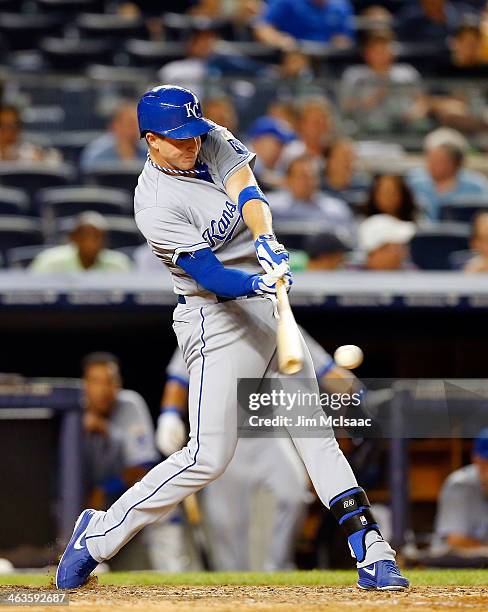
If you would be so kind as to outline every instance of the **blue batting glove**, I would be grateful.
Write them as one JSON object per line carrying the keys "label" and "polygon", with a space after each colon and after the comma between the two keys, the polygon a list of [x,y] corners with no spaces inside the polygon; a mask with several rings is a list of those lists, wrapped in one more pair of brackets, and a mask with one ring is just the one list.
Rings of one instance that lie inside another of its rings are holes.
{"label": "blue batting glove", "polygon": [[276,240],[276,236],[273,234],[262,234],[255,240],[255,249],[258,260],[266,273],[270,273],[283,262],[289,263],[289,255],[284,246]]}

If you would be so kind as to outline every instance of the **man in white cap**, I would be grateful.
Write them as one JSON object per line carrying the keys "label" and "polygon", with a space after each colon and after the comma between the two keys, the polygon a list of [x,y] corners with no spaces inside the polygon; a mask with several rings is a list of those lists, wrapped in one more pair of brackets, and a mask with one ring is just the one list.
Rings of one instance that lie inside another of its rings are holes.
{"label": "man in white cap", "polygon": [[48,273],[61,273],[92,270],[112,272],[125,272],[131,270],[131,261],[125,254],[105,248],[107,224],[102,215],[94,211],[88,211],[78,215],[73,229],[70,234],[70,243],[43,250],[31,263],[30,268],[33,272]]}
{"label": "man in white cap", "polygon": [[415,224],[403,221],[386,214],[378,214],[367,218],[358,228],[358,241],[359,247],[365,258],[362,268],[367,270],[378,271],[391,271],[408,269],[408,244],[415,232]]}

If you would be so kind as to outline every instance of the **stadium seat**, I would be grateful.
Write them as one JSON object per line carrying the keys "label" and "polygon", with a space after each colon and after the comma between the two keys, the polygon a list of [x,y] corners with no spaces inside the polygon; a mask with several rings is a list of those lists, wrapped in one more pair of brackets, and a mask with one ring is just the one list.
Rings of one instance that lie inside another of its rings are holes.
{"label": "stadium seat", "polygon": [[62,20],[58,17],[54,15],[33,14],[21,13],[7,13],[2,11],[0,14],[0,32],[4,37],[8,45],[11,50],[19,50],[36,49],[41,38],[54,35],[61,31],[63,24]]}
{"label": "stadium seat", "polygon": [[8,250],[5,255],[5,261],[6,267],[11,268],[22,269],[27,268],[37,255],[42,251],[49,247],[49,245],[44,244],[40,245],[34,245],[15,247]]}
{"label": "stadium seat", "polygon": [[116,14],[81,13],[77,18],[75,22],[76,26],[80,33],[82,39],[102,39],[106,40],[119,41],[131,38],[145,37],[146,31],[144,21],[141,16],[127,17]]}
{"label": "stadium seat", "polygon": [[100,165],[96,170],[92,170],[84,176],[84,183],[89,184],[93,184],[120,189],[124,189],[133,194],[140,173],[143,165],[141,162],[124,162],[126,163],[106,164]]}
{"label": "stadium seat", "polygon": [[54,167],[40,164],[0,163],[0,184],[6,186],[13,187],[25,190],[29,195],[31,201],[30,211],[37,215],[36,197],[37,193],[40,189],[50,187],[65,186],[72,183],[75,175],[74,168],[66,164]]}
{"label": "stadium seat", "polygon": [[425,224],[419,228],[410,243],[410,252],[413,263],[419,268],[425,270],[447,270],[451,269],[449,258],[453,252],[468,249],[470,230],[469,225],[457,223],[442,223],[438,224]]}
{"label": "stadium seat", "polygon": [[462,270],[466,264],[475,254],[472,250],[462,250],[460,251],[455,251],[450,254],[448,259],[449,259],[450,268],[454,270]]}
{"label": "stadium seat", "polygon": [[103,10],[104,4],[105,4],[104,0],[34,0],[40,10],[44,13],[52,13],[61,15],[65,18],[83,12],[95,12]]}
{"label": "stadium seat", "polygon": [[22,119],[24,130],[31,132],[55,132],[62,129],[65,117],[65,113],[63,109],[60,105],[32,105],[25,109],[22,114]]}
{"label": "stadium seat", "polygon": [[16,9],[18,9],[18,0],[0,0],[0,13],[3,14],[9,12],[15,12]]}
{"label": "stadium seat", "polygon": [[277,238],[286,245],[288,249],[297,250],[303,250],[308,237],[313,236],[323,231],[330,231],[330,226],[326,224],[320,224],[317,220],[309,221],[302,221],[295,219],[280,218],[279,214],[273,213],[273,224]]}
{"label": "stadium seat", "polygon": [[[108,226],[107,234],[108,238],[108,247],[115,249],[126,247],[136,246],[144,242],[144,238],[135,224],[133,217],[109,216],[105,216]],[[71,231],[75,227],[76,217],[65,217],[57,220],[56,225],[56,235],[60,239]]]}
{"label": "stadium seat", "polygon": [[38,245],[43,243],[43,237],[39,225],[39,221],[33,218],[17,216],[0,216],[0,252],[5,256],[7,251],[12,248],[17,247],[31,245]]}
{"label": "stadium seat", "polygon": [[51,134],[49,140],[49,145],[55,148],[61,152],[63,159],[77,167],[79,163],[79,159],[82,151],[88,144],[106,132],[99,130],[71,130],[57,133]]}
{"label": "stadium seat", "polygon": [[471,222],[474,216],[478,212],[488,212],[488,201],[486,197],[472,197],[468,198],[464,198],[460,201],[444,204],[440,210],[440,216],[442,220],[448,221]]}
{"label": "stadium seat", "polygon": [[153,41],[134,39],[126,41],[125,48],[131,66],[149,67],[157,70],[167,63],[171,61],[183,59],[186,54],[186,45],[182,43]]}
{"label": "stadium seat", "polygon": [[53,70],[62,70],[67,72],[71,72],[82,69],[95,62],[108,62],[111,58],[112,52],[112,48],[109,42],[104,40],[80,40],[68,38],[63,38],[47,37],[40,41],[39,48],[44,58]]}
{"label": "stadium seat", "polygon": [[19,189],[0,187],[0,215],[20,215],[27,214],[29,210],[29,199],[25,192]]}
{"label": "stadium seat", "polygon": [[125,191],[98,186],[75,186],[45,189],[39,192],[39,208],[42,216],[50,221],[56,218],[72,216],[88,210],[96,211],[104,215],[131,215],[133,201],[129,194]]}

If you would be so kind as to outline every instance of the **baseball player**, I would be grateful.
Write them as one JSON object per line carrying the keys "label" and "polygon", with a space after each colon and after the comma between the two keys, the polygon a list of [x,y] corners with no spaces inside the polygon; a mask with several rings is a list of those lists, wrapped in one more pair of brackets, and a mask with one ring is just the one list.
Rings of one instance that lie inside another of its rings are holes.
{"label": "baseball player", "polygon": [[[291,284],[287,252],[274,236],[269,205],[252,174],[253,154],[227,130],[203,118],[199,99],[189,90],[172,86],[159,86],[145,93],[138,103],[139,131],[148,144],[148,157],[135,190],[135,221],[154,252],[169,267],[178,299],[173,318],[173,327],[189,373],[189,407],[190,439],[187,445],[163,461],[126,492],[106,511],[84,510],[76,522],[72,536],[58,565],[56,580],[57,588],[74,588],[84,584],[97,564],[109,559],[143,527],[161,518],[190,494],[197,491],[221,475],[232,458],[237,442],[237,379],[259,379],[279,376],[276,352],[275,298],[278,280]],[[344,529],[359,571],[358,587],[365,589],[402,590],[410,584],[395,564],[395,553],[382,536],[366,497],[330,429],[325,436],[291,438],[321,500],[329,508]],[[303,339],[304,365],[299,377],[311,382],[311,391],[320,397],[310,353]],[[319,402],[305,410],[305,418],[320,420],[322,409]]]}

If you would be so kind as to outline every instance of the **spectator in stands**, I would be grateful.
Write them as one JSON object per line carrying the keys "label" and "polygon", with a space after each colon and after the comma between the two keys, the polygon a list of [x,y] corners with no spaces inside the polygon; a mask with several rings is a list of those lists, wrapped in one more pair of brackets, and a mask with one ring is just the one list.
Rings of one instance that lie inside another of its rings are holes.
{"label": "spectator in stands", "polygon": [[478,20],[472,18],[462,23],[450,41],[449,46],[450,52],[448,56],[443,54],[436,68],[436,75],[440,77],[450,77],[454,78],[465,77],[471,78],[475,77],[486,77],[488,74],[488,66],[482,58],[482,34]]}
{"label": "spectator in stands", "polygon": [[473,223],[473,229],[471,241],[471,248],[476,254],[473,258],[468,261],[464,267],[464,271],[470,273],[488,272],[488,212],[480,212],[475,217]]}
{"label": "spectator in stands", "polygon": [[398,271],[410,268],[408,260],[409,253],[408,244],[415,232],[415,227],[413,223],[400,220],[386,214],[379,214],[371,217],[362,222],[358,229],[358,243],[360,251],[365,258],[362,268],[371,271]]}
{"label": "spectator in stands", "polygon": [[160,82],[173,84],[189,88],[202,98],[204,87],[209,76],[243,75],[252,76],[269,70],[268,66],[243,55],[237,55],[229,45],[222,44],[216,30],[205,24],[199,27],[194,27],[187,41],[186,58],[169,62],[159,70],[158,75]]}
{"label": "spectator in stands", "polygon": [[83,172],[89,172],[97,168],[100,164],[129,161],[141,161],[141,167],[147,156],[147,149],[140,137],[135,104],[125,101],[117,107],[110,124],[108,132],[88,144],[82,152],[80,159],[80,166]]}
{"label": "spectator in stands", "polygon": [[291,81],[295,84],[297,80],[310,82],[313,80],[314,76],[309,56],[297,50],[292,50],[283,53],[279,67],[279,78]]}
{"label": "spectator in stands", "polygon": [[279,168],[279,162],[284,146],[295,139],[295,135],[283,121],[269,116],[265,116],[256,120],[250,127],[248,133],[251,149],[255,152],[257,157],[254,169],[254,173],[259,182],[260,186],[264,189],[277,189],[283,186],[283,175]]}
{"label": "spectator in stands", "polygon": [[334,120],[331,107],[325,96],[315,95],[300,98],[296,107],[296,127],[298,139],[289,144],[284,150],[281,162],[285,168],[294,158],[307,153],[313,158],[313,162],[319,172],[323,172],[326,154],[334,133]]}
{"label": "spectator in stands", "polygon": [[299,41],[309,41],[325,43],[335,47],[348,47],[354,40],[353,11],[350,0],[275,0],[266,5],[262,14],[255,26],[256,37],[265,44],[285,50],[295,49]]}
{"label": "spectator in stands", "polygon": [[98,509],[105,509],[127,489],[143,477],[158,460],[158,455],[154,442],[154,430],[149,410],[143,398],[136,391],[123,390],[118,359],[110,353],[92,353],[83,359],[84,412],[83,421],[84,434],[86,487],[90,500],[89,506]]}
{"label": "spectator in stands", "polygon": [[308,257],[308,261],[306,267],[307,270],[316,271],[327,271],[340,269],[344,267],[346,255],[352,250],[347,239],[339,233],[333,232],[323,232],[309,238],[306,242],[305,247],[305,251]]}
{"label": "spectator in stands", "polygon": [[287,169],[285,181],[286,189],[269,195],[271,209],[275,218],[302,220],[315,220],[319,223],[336,230],[340,229],[351,234],[353,230],[353,221],[352,214],[346,203],[339,199],[328,196],[319,191],[319,174],[314,165],[312,157],[303,155],[291,161]]}
{"label": "spectator in stands", "polygon": [[478,548],[486,555],[488,544],[488,428],[484,428],[479,433],[474,442],[472,454],[472,463],[455,471],[448,477],[443,486],[440,494],[435,525],[435,533],[438,543],[445,542],[451,549],[475,553]]}
{"label": "spectator in stands", "polygon": [[367,36],[363,49],[365,65],[350,66],[343,74],[340,87],[341,108],[346,115],[350,116],[361,129],[376,132],[390,131],[421,118],[424,111],[418,116],[416,103],[421,97],[421,77],[414,67],[405,63],[395,63],[395,56],[393,44],[393,32],[386,30],[373,32]]}
{"label": "spectator in stands", "polygon": [[208,66],[209,60],[215,51],[218,40],[217,34],[214,29],[206,28],[195,28],[190,34],[187,42],[186,55],[184,59],[172,61],[165,64],[158,72],[158,76],[161,83],[170,83],[184,87],[190,88],[201,96],[203,86],[208,75]]}
{"label": "spectator in stands", "polygon": [[430,134],[425,140],[425,167],[412,169],[408,176],[408,181],[417,201],[425,210],[428,217],[433,220],[438,220],[442,204],[467,196],[479,195],[488,197],[488,180],[480,173],[463,167],[468,144],[465,138],[457,131],[447,128],[440,128]]}
{"label": "spectator in stands", "polygon": [[272,101],[268,106],[266,114],[282,121],[286,124],[290,130],[296,132],[297,130],[297,110],[293,101],[287,98],[283,99],[279,98]]}
{"label": "spectator in stands", "polygon": [[402,176],[393,174],[378,174],[374,179],[370,189],[368,198],[363,210],[364,216],[369,217],[379,214],[387,214],[403,221],[415,221],[418,216],[418,210],[411,190],[404,178]]}
{"label": "spectator in stands", "polygon": [[30,265],[30,271],[41,273],[62,273],[92,270],[110,272],[128,272],[131,268],[131,261],[125,254],[105,248],[107,225],[106,221],[99,213],[92,211],[87,211],[78,216],[73,230],[70,235],[70,242],[64,245],[48,248],[40,253]]}
{"label": "spectator in stands", "polygon": [[203,111],[206,118],[213,121],[219,125],[224,126],[235,135],[238,135],[239,121],[238,113],[231,98],[223,93],[219,95],[214,95],[205,99],[202,104]]}
{"label": "spectator in stands", "polygon": [[465,15],[476,11],[473,7],[461,1],[439,0],[420,0],[405,3],[405,7],[399,14],[397,20],[399,37],[401,41],[437,44],[441,47],[445,47],[448,36],[456,31]]}
{"label": "spectator in stands", "polygon": [[341,198],[347,201],[351,196],[354,197],[363,192],[369,183],[368,179],[363,175],[356,171],[356,152],[354,142],[349,138],[343,137],[339,137],[332,141],[327,152],[326,164],[322,182],[322,187],[325,192],[330,195]]}
{"label": "spectator in stands", "polygon": [[26,141],[22,136],[22,123],[20,111],[14,105],[4,105],[0,107],[0,161],[15,162],[40,162],[46,164],[59,164],[62,160],[60,153],[54,149],[48,148],[43,148]]}

